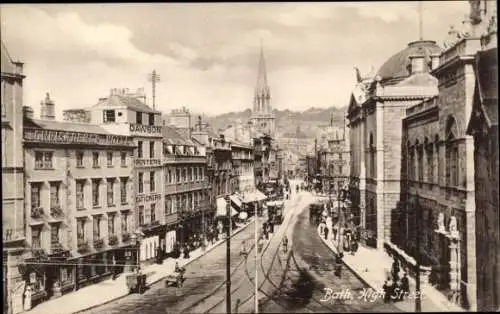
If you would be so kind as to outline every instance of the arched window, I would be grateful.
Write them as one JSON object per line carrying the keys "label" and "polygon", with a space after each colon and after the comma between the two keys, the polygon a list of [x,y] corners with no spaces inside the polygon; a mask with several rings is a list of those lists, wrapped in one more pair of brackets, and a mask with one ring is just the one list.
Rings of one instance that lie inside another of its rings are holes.
{"label": "arched window", "polygon": [[446,162],[446,186],[458,186],[459,182],[458,154],[458,145],[456,141],[458,135],[456,123],[455,119],[453,117],[449,117],[446,124],[446,130],[445,134],[446,146],[445,158]]}
{"label": "arched window", "polygon": [[375,147],[372,133],[370,133],[369,138],[369,145],[370,163],[370,176],[373,180],[376,176],[375,165]]}
{"label": "arched window", "polygon": [[434,143],[430,141],[429,141],[427,137],[425,140],[425,144],[427,161],[427,180],[425,180],[429,183],[434,183],[434,171],[435,167],[434,158]]}

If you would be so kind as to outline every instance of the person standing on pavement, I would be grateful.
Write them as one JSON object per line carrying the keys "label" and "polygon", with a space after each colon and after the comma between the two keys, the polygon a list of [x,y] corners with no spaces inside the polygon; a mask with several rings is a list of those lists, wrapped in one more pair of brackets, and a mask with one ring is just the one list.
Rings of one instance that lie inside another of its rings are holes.
{"label": "person standing on pavement", "polygon": [[384,296],[383,294],[384,303],[389,303],[390,301],[391,294],[390,290],[390,286],[392,285],[390,277],[389,277],[384,281],[383,288],[382,286],[383,290]]}
{"label": "person standing on pavement", "polygon": [[409,280],[405,271],[401,280],[401,290],[403,291],[402,296],[402,301],[404,297],[404,296],[408,295],[410,291],[409,284]]}
{"label": "person standing on pavement", "polygon": [[395,256],[393,261],[392,268],[392,276],[394,281],[397,281],[399,279],[399,275],[400,269],[399,263],[396,257]]}
{"label": "person standing on pavement", "polygon": [[112,272],[113,270],[112,280],[116,280],[118,271],[117,272],[116,260],[114,255],[113,254],[112,261]]}

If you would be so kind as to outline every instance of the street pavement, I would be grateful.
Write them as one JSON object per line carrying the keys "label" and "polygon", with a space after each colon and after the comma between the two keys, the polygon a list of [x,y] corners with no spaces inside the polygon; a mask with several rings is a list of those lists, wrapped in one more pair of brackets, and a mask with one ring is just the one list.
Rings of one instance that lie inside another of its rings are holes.
{"label": "street pavement", "polygon": [[[290,231],[292,235],[288,236],[291,244],[291,252],[287,254],[280,254],[280,260],[272,265],[279,273],[283,267],[286,272],[280,287],[273,293],[272,297],[264,301],[258,312],[265,313],[273,313],[277,312],[292,313],[339,312],[401,312],[391,304],[386,304],[379,298],[363,293],[368,292],[369,287],[357,278],[355,274],[344,268],[340,278],[336,277],[333,270],[334,258],[330,249],[322,242],[317,233],[317,227],[309,224],[309,217],[306,207],[302,206],[296,213],[296,223]],[[312,199],[309,193],[302,193],[304,198]],[[360,297],[366,295],[366,299]],[[330,295],[325,294],[329,291]]]}
{"label": "street pavement", "polygon": [[[400,312],[391,304],[384,304],[379,297],[372,300],[362,300],[358,297],[368,286],[362,282],[351,272],[344,267],[341,278],[334,276],[333,271],[334,259],[331,251],[318,236],[316,226],[310,226],[306,209],[313,200],[311,193],[303,192],[297,193],[293,190],[291,200],[286,201],[284,221],[279,225],[264,246],[262,254],[255,261],[254,227],[253,223],[236,235],[231,240],[231,308],[233,313],[251,313],[255,311],[255,275],[256,269],[258,274],[258,286],[259,312],[264,313],[276,312],[291,313],[330,312]],[[152,284],[144,294],[133,294],[82,313],[226,313],[225,286],[226,246],[220,245],[186,266],[185,282],[181,288],[166,287],[164,281]],[[328,297],[324,294],[327,287],[332,292],[350,291],[352,295],[351,299]],[[286,235],[289,241],[289,250],[285,253],[282,247],[282,239]],[[242,240],[246,241],[248,253],[247,257],[240,254]],[[262,225],[263,220],[259,220],[257,227]]]}

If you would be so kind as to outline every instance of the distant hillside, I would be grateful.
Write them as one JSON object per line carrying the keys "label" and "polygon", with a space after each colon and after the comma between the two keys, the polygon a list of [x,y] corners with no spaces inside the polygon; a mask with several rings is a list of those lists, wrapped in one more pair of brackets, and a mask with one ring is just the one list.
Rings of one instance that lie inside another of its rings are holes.
{"label": "distant hillside", "polygon": [[[309,137],[315,137],[318,131],[320,126],[329,125],[332,112],[333,112],[333,124],[340,127],[343,126],[346,109],[346,107],[338,108],[333,106],[328,108],[320,108],[312,107],[304,111],[282,110],[274,110],[277,120],[276,124],[278,136],[287,133],[295,133],[297,130],[297,126],[299,126],[301,132],[306,134]],[[215,116],[203,117],[213,126],[214,130],[223,129],[235,123],[239,118],[242,123],[246,123],[251,117],[251,109],[247,109],[239,112],[231,112]]]}

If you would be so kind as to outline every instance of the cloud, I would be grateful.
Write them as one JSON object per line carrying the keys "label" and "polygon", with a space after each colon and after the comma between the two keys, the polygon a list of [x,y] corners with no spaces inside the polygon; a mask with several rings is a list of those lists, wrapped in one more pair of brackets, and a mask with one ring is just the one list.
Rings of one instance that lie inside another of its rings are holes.
{"label": "cloud", "polygon": [[[260,47],[260,38],[263,42],[274,106],[278,108],[304,109],[310,106],[345,106],[355,80],[353,66],[358,66],[362,72],[368,72],[372,66],[377,69],[391,56],[406,46],[409,41],[418,39],[418,12],[416,2],[338,2],[334,3],[273,3],[137,4],[1,5],[2,36],[12,56],[26,62],[25,102],[37,105],[47,90],[55,98],[58,109],[93,104],[113,87],[145,87],[149,97],[151,88],[146,76],[154,69],[162,76],[157,88],[158,107],[166,111],[184,105],[197,112],[217,113],[251,108]],[[424,38],[440,41],[445,38],[449,24],[460,24],[468,10],[466,1],[423,2]]]}

